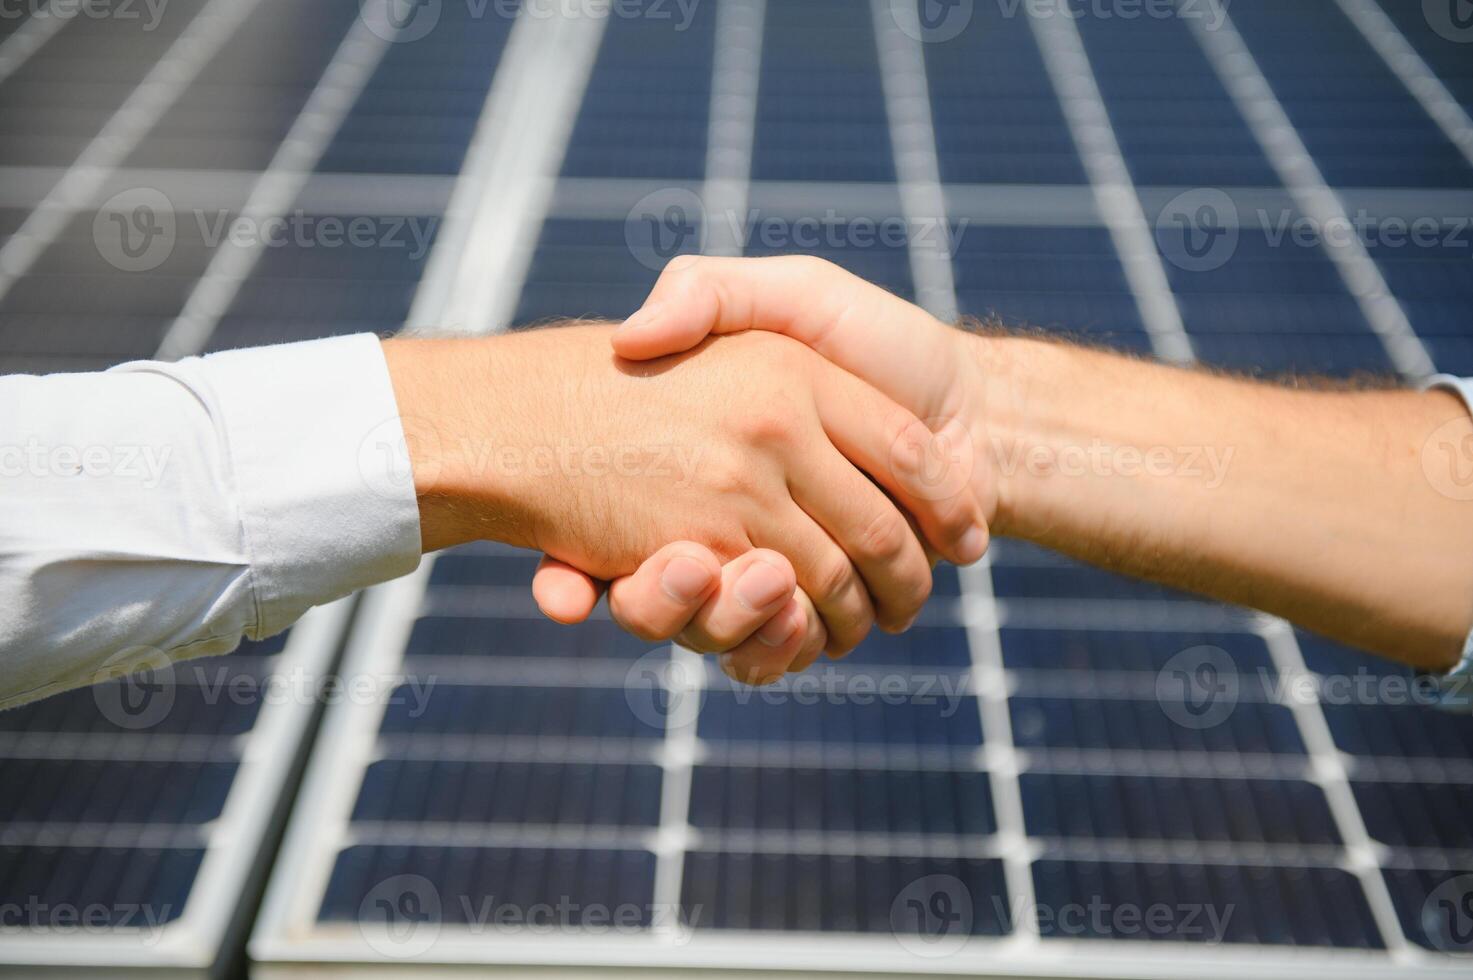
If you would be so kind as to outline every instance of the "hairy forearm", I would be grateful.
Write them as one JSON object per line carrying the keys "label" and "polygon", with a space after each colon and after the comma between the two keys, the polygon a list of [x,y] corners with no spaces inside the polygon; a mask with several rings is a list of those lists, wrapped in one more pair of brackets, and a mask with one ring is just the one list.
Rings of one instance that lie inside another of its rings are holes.
{"label": "hairy forearm", "polygon": [[998,488],[994,533],[1023,538],[1108,568],[1271,612],[1335,638],[1430,670],[1453,666],[1473,616],[1473,504],[1441,494],[1423,468],[1423,450],[1431,437],[1473,437],[1473,425],[1460,401],[1448,394],[1399,391],[1307,391],[1183,370],[1031,338],[970,337],[985,392],[976,433],[986,441]]}

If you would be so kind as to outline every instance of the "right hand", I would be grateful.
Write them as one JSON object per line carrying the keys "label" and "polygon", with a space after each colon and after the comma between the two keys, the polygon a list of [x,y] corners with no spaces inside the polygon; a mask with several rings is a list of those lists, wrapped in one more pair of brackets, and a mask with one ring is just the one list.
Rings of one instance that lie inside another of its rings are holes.
{"label": "right hand", "polygon": [[[988,543],[987,527],[997,507],[996,489],[979,454],[986,447],[980,366],[965,333],[942,324],[924,311],[824,260],[803,256],[750,259],[680,257],[669,263],[643,307],[615,332],[610,342],[621,356],[640,360],[685,350],[712,334],[759,330],[782,333],[800,341],[879,388],[943,435],[931,446],[891,455],[898,464],[912,459],[916,467],[897,476],[917,489],[910,497],[932,498],[913,514],[932,551],[962,565],[980,559]],[[576,622],[588,617],[603,586],[567,564],[545,559],[534,581],[534,593],[545,612],[559,621]],[[615,619],[628,629],[660,601],[645,586],[653,577],[643,571],[632,583],[613,582],[610,598]],[[680,610],[664,608],[662,640],[673,636],[687,643],[682,625],[711,607],[731,602],[721,588]],[[740,654],[733,661],[764,677],[780,671],[775,658],[745,641],[761,622],[724,647]],[[958,487],[948,464],[970,467],[969,479]],[[812,658],[799,656],[786,666],[794,671],[808,666]],[[659,568],[667,558],[664,552],[652,556],[646,567]],[[960,520],[960,515],[982,514],[974,525]],[[670,547],[689,550],[689,541]]]}
{"label": "right hand", "polygon": [[[753,335],[700,346],[681,356],[635,366],[610,355],[607,328],[579,326],[476,341],[390,341],[385,344],[402,414],[434,421],[433,446],[411,444],[426,550],[484,536],[539,549],[597,578],[612,579],[634,572],[642,560],[672,540],[691,539],[725,562],[762,546],[783,553],[824,621],[829,652],[842,653],[856,646],[876,620],[894,630],[913,620],[930,591],[928,559],[903,515],[871,477],[910,510],[924,509],[891,465],[893,446],[929,435],[917,419],[873,389],[789,340]],[[771,579],[750,604],[778,614],[792,597],[792,587]]]}

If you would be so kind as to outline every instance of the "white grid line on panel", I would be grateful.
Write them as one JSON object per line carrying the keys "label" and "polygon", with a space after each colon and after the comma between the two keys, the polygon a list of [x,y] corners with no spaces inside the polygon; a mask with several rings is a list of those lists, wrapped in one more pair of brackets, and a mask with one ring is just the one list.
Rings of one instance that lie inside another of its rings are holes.
{"label": "white grid line on panel", "polygon": [[[983,736],[979,767],[987,774],[1000,847],[991,855],[1002,859],[1012,929],[1003,942],[1026,949],[1039,943],[1031,862],[1035,854],[1025,826],[1019,781],[1020,761],[1013,743],[1005,673],[1002,663],[997,611],[988,566],[958,569],[971,665],[969,674]],[[942,191],[924,56],[915,24],[910,35],[902,30],[894,11],[910,14],[910,7],[899,8],[885,0],[872,0],[871,7],[903,214],[912,228],[918,221],[947,219],[946,201]],[[958,309],[950,254],[912,234],[908,247],[918,301],[942,320],[954,320]]]}
{"label": "white grid line on panel", "polygon": [[741,254],[746,230],[743,226],[750,199],[751,171],[758,102],[766,0],[725,0],[717,8],[705,179],[702,192],[706,216],[705,253],[728,257]]}
{"label": "white grid line on panel", "polygon": [[1026,946],[1036,946],[1040,939],[1031,862],[1038,856],[1037,846],[1028,836],[1022,800],[1020,777],[1026,761],[1014,744],[1009,699],[1009,679],[1004,664],[989,566],[981,564],[958,570],[966,603],[979,609],[980,616],[968,616],[968,644],[972,662],[972,684],[983,733],[982,753],[989,778],[998,838],[1005,844],[1002,856],[1009,897],[1014,941]]}
{"label": "white grid line on panel", "polygon": [[[1324,791],[1345,849],[1346,859],[1345,869],[1360,880],[1379,930],[1390,954],[1400,962],[1414,961],[1419,958],[1405,937],[1388,887],[1380,872],[1381,847],[1371,839],[1351,788],[1345,764],[1335,743],[1318,696],[1312,693],[1309,698],[1291,697],[1285,699],[1310,756],[1311,764],[1308,778]],[[1309,672],[1291,625],[1281,620],[1266,617],[1260,632],[1267,644],[1280,677],[1290,679],[1307,676]]]}
{"label": "white grid line on panel", "polygon": [[[1332,191],[1221,0],[1202,0],[1212,8],[1211,28],[1206,17],[1184,16],[1211,65],[1285,187],[1291,192],[1300,212],[1324,229],[1354,227],[1341,199]],[[1354,235],[1332,245],[1328,235],[1321,235],[1321,244],[1374,333],[1379,337],[1394,368],[1410,380],[1419,380],[1434,373],[1433,361],[1363,243]]]}
{"label": "white grid line on panel", "polygon": [[871,0],[880,74],[886,106],[902,210],[910,229],[936,228],[935,241],[926,241],[926,234],[910,235],[909,261],[918,304],[943,322],[954,322],[958,315],[951,251],[952,235],[948,220],[947,202],[942,188],[925,62],[920,42],[899,28],[894,11],[912,12],[911,7],[897,8],[888,0]]}
{"label": "white grid line on panel", "polygon": [[1127,166],[1075,19],[1054,11],[1041,16],[1029,15],[1029,22],[1070,131],[1152,345],[1157,356],[1171,363],[1191,363],[1194,353],[1137,190]]}
{"label": "white grid line on panel", "polygon": [[[978,768],[987,774],[1000,847],[995,855],[1002,861],[1012,928],[1004,942],[1026,949],[1039,943],[1038,922],[1031,912],[1035,902],[1031,865],[1034,856],[1024,822],[1019,781],[1020,762],[1013,743],[998,629],[998,616],[987,566],[958,570],[971,666],[969,675],[983,736]],[[908,221],[947,218],[945,197],[942,193],[924,58],[920,43],[902,31],[887,0],[872,0],[873,20],[902,208]],[[935,315],[949,321],[957,315],[957,304],[951,256],[910,236],[910,260],[918,301]]]}
{"label": "white grid line on panel", "polygon": [[1341,10],[1470,164],[1473,164],[1473,119],[1399,29],[1374,0],[1336,0]]}
{"label": "white grid line on panel", "polygon": [[0,301],[33,266],[64,229],[74,211],[88,206],[111,173],[121,165],[212,61],[262,0],[210,0],[200,11],[67,170],[65,174],[0,249]]}
{"label": "white grid line on panel", "polygon": [[52,0],[44,10],[37,9],[29,16],[28,20],[0,43],[0,83],[15,73],[51,39],[76,17],[58,16],[58,10],[64,5],[62,0]]}
{"label": "white grid line on panel", "polygon": [[700,750],[697,734],[697,724],[703,701],[705,666],[701,655],[676,646],[659,680],[668,696],[664,741],[657,760],[661,769],[661,803],[659,825],[653,840],[656,864],[653,900],[656,908],[663,911],[653,926],[661,940],[673,943],[686,941],[689,931],[675,912],[680,908],[683,887],[685,856],[695,832],[688,819],[693,772]]}
{"label": "white grid line on panel", "polygon": [[[742,217],[747,207],[755,128],[766,0],[729,0],[718,7],[716,16],[704,188],[705,253],[719,255],[739,255],[742,248]],[[669,699],[665,738],[658,760],[662,771],[660,825],[655,836],[656,869],[653,901],[661,912],[653,928],[658,941],[669,944],[688,942],[690,930],[676,911],[681,908],[686,854],[698,836],[688,821],[693,768],[702,752],[696,729],[704,700],[706,665],[700,655],[676,645],[660,679]]]}
{"label": "white grid line on panel", "polygon": [[[394,33],[379,26],[371,28],[365,18],[357,16],[265,170],[260,174],[232,227],[249,231],[285,216],[394,41]],[[157,352],[158,359],[172,360],[202,353],[266,249],[264,234],[247,234],[242,245],[228,232],[189,294],[181,312],[166,331]]]}

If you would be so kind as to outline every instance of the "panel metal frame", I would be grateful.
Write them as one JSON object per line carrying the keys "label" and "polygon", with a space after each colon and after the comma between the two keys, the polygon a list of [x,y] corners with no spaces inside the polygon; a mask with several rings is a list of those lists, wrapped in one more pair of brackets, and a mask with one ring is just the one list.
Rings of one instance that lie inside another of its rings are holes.
{"label": "panel metal frame", "polygon": [[[95,970],[138,969],[155,976],[211,976],[222,965],[217,961],[227,936],[252,910],[243,904],[252,892],[252,879],[262,871],[259,861],[262,845],[283,815],[280,805],[317,708],[316,703],[290,697],[264,702],[250,731],[240,736],[239,764],[220,816],[206,827],[206,852],[180,917],[157,928],[157,941],[134,929],[112,928],[102,934],[59,928],[35,936],[7,929],[0,944],[0,975],[34,976],[41,970],[68,968],[79,974],[96,975]],[[272,673],[314,691],[332,675],[333,661],[354,603],[353,596],[310,610],[292,629]]]}

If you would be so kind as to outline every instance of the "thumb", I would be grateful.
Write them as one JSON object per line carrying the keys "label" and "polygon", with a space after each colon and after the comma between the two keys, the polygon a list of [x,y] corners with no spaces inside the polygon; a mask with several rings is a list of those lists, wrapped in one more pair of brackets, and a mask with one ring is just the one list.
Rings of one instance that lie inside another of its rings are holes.
{"label": "thumb", "polygon": [[602,594],[605,584],[566,563],[544,555],[539,563],[532,582],[533,595],[541,611],[552,620],[565,624],[581,623],[591,615]]}

